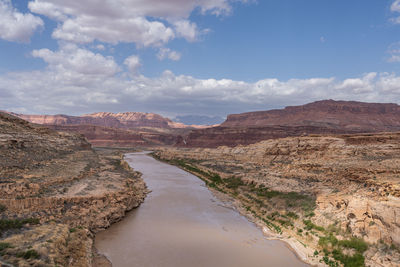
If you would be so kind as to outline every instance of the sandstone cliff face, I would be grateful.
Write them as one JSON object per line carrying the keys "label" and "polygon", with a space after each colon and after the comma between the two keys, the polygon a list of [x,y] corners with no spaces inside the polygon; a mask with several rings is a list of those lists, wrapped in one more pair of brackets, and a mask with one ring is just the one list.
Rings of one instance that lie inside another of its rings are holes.
{"label": "sandstone cliff face", "polygon": [[273,110],[229,115],[226,121],[220,125],[226,127],[241,127],[277,125],[304,126],[314,126],[371,132],[372,131],[400,131],[400,106],[396,104],[366,103],[351,101],[345,101],[323,100],[300,106],[293,106],[287,107],[281,110]]}
{"label": "sandstone cliff face", "polygon": [[311,134],[340,134],[373,132],[396,131],[400,131],[400,106],[393,104],[366,103],[350,101],[342,101],[324,100],[300,106],[286,107],[285,109],[253,112],[229,115],[226,121],[218,127],[191,131],[187,136],[182,136],[177,145],[183,147],[217,147],[222,145],[231,146],[252,144],[263,140]]}
{"label": "sandstone cliff face", "polygon": [[20,266],[91,266],[92,262],[92,242],[93,233],[106,228],[123,217],[126,212],[138,206],[144,199],[146,192],[146,187],[139,174],[130,168],[119,153],[106,150],[95,152],[85,138],[81,135],[59,132],[32,124],[8,114],[0,113],[0,224],[1,262],[7,262]]}
{"label": "sandstone cliff face", "polygon": [[[255,207],[255,213],[263,219],[266,213],[269,222],[279,226],[291,236],[296,236],[298,240],[317,250],[321,249],[321,236],[328,235],[328,229],[339,229],[329,233],[339,240],[353,236],[360,237],[371,245],[365,254],[367,266],[399,266],[400,256],[398,248],[400,244],[400,171],[400,133],[385,133],[356,135],[297,137],[263,141],[249,146],[221,147],[214,149],[184,149],[174,148],[164,149],[156,154],[163,159],[172,160],[183,160],[205,172],[217,173],[227,181],[233,176],[241,179],[244,184],[240,184],[235,194],[247,206]],[[296,202],[288,202],[292,197],[302,201],[308,196],[315,199],[315,208],[309,217],[301,208],[296,209]],[[297,213],[298,219],[286,222],[292,213]],[[310,220],[314,224],[308,223],[304,224],[301,220]],[[306,230],[297,230],[307,228],[307,236],[303,235]]]}

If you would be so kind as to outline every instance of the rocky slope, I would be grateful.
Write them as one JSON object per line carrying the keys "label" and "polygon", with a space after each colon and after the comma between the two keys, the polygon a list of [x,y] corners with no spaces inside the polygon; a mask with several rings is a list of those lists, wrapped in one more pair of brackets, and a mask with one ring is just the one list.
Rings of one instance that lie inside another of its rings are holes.
{"label": "rocky slope", "polygon": [[280,110],[272,110],[229,115],[226,121],[218,127],[192,131],[186,136],[181,137],[178,143],[179,146],[194,147],[217,147],[221,145],[234,146],[240,144],[245,145],[269,139],[293,136],[299,136],[307,134],[338,134],[392,131],[400,131],[400,106],[393,104],[366,103],[350,101],[344,101],[324,100],[300,106],[287,107]]}
{"label": "rocky slope", "polygon": [[138,173],[130,169],[119,153],[107,150],[95,152],[83,136],[75,134],[59,132],[32,124],[8,114],[0,113],[0,237],[0,258],[1,264],[7,263],[18,266],[91,266],[93,262],[92,247],[94,233],[121,219],[127,211],[139,205],[144,199],[146,188]]}
{"label": "rocky slope", "polygon": [[233,197],[238,201],[241,211],[254,218],[257,222],[275,232],[278,238],[282,238],[303,248],[307,261],[318,264],[353,266],[400,266],[400,260],[400,175],[400,133],[385,133],[381,134],[363,134],[332,136],[314,136],[294,137],[263,141],[253,145],[210,149],[199,148],[195,149],[166,148],[156,153],[157,157],[174,163],[204,179],[209,186]]}

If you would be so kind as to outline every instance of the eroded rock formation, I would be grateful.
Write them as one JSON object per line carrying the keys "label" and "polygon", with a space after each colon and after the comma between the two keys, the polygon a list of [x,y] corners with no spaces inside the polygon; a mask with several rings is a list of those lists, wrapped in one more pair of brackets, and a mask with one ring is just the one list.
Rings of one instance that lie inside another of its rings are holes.
{"label": "eroded rock formation", "polygon": [[[370,266],[400,266],[400,220],[400,133],[382,133],[380,134],[364,134],[333,136],[313,136],[295,137],[263,141],[252,145],[232,147],[220,147],[216,149],[201,149],[166,148],[155,154],[162,159],[170,160],[204,178],[211,187],[218,188],[240,200],[243,210],[249,212],[274,231],[282,231],[282,237],[294,236],[303,243],[317,251],[315,255],[308,255],[310,260],[323,254],[323,248],[327,249],[329,257],[344,258],[339,252],[339,244],[343,244],[345,252],[350,241],[339,242],[344,239],[360,238],[369,244],[367,251],[360,250],[365,257],[365,262]],[[223,180],[218,180],[219,175]]]}
{"label": "eroded rock formation", "polygon": [[82,135],[55,131],[48,128],[32,124],[8,114],[0,113],[0,230],[1,238],[0,242],[1,260],[18,266],[91,266],[93,261],[92,248],[94,233],[121,219],[126,212],[138,206],[144,199],[147,190],[139,174],[131,169],[119,153],[109,150],[95,151]]}

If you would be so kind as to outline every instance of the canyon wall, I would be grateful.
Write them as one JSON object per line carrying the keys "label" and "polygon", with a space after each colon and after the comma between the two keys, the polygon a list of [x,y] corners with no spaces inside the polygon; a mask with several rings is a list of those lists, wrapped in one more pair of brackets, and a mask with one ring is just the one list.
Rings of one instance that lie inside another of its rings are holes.
{"label": "canyon wall", "polygon": [[339,134],[400,131],[400,106],[393,104],[367,103],[351,101],[345,101],[323,100],[300,106],[295,106],[274,110],[252,112],[228,115],[227,120],[219,126],[205,129],[194,130],[178,139],[177,145],[181,147],[206,147],[231,146],[252,144],[263,140],[314,134]]}
{"label": "canyon wall", "polygon": [[108,227],[113,223],[123,218],[126,212],[138,206],[144,200],[147,190],[140,173],[131,169],[119,152],[112,150],[104,150],[94,151],[83,135],[61,132],[33,124],[8,114],[0,113],[0,233],[1,253],[0,260],[2,264],[9,263],[19,266],[91,266],[94,258],[92,251],[93,234]]}
{"label": "canyon wall", "polygon": [[[398,266],[400,262],[400,223],[398,214],[400,214],[400,133],[382,133],[378,134],[362,134],[331,136],[313,136],[293,137],[264,141],[246,146],[189,149],[181,148],[165,148],[156,153],[158,157],[178,164],[200,176],[209,177],[208,184],[227,192],[240,201],[245,208],[273,230],[281,229],[285,237],[291,236],[317,251],[325,249],[328,256],[340,258],[332,248],[338,244],[336,240],[360,238],[369,244],[368,249],[364,254],[366,263],[372,266]],[[333,243],[324,248],[328,241]],[[310,258],[317,257],[311,253]],[[223,180],[217,180],[218,175]]]}

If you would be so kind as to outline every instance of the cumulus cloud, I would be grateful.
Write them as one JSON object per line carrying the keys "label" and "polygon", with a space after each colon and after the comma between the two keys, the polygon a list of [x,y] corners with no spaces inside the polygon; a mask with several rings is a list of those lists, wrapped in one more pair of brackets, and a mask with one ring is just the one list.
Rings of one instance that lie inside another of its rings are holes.
{"label": "cumulus cloud", "polygon": [[[400,0],[395,0],[392,4],[390,10],[394,13],[400,13]],[[400,24],[400,18],[399,16],[397,17],[391,19],[391,20],[393,23]]]}
{"label": "cumulus cloud", "polygon": [[131,74],[136,74],[136,73],[138,69],[141,65],[139,57],[135,55],[132,55],[125,59],[124,63],[127,67]]}
{"label": "cumulus cloud", "polygon": [[172,49],[166,48],[160,48],[158,53],[157,56],[159,60],[163,60],[167,58],[171,60],[176,61],[180,60],[181,56],[181,54],[179,52],[171,50]]}
{"label": "cumulus cloud", "polygon": [[0,38],[9,41],[21,42],[26,43],[30,41],[30,38],[35,31],[40,28],[44,25],[43,21],[38,17],[34,16],[29,13],[24,14],[13,8],[10,0],[0,0]]}
{"label": "cumulus cloud", "polygon": [[200,34],[200,33],[196,24],[191,22],[187,20],[181,20],[173,23],[175,27],[175,30],[178,36],[182,37],[191,42],[195,42]]}
{"label": "cumulus cloud", "polygon": [[57,52],[46,49],[34,50],[33,56],[41,58],[48,63],[48,67],[41,71],[7,73],[0,76],[0,95],[6,96],[0,99],[0,108],[13,111],[24,110],[29,113],[60,113],[77,114],[91,112],[98,110],[117,111],[138,111],[157,112],[163,114],[186,114],[223,115],[252,110],[260,110],[288,105],[302,104],[316,100],[331,98],[336,99],[381,102],[400,102],[400,77],[392,73],[367,73],[361,76],[340,80],[333,77],[321,78],[279,80],[275,78],[263,79],[252,83],[227,79],[199,79],[191,76],[174,74],[170,71],[166,71],[158,77],[151,78],[136,73],[141,61],[134,55],[124,60],[130,73],[135,75],[125,75],[111,57],[106,57],[78,47],[72,44],[63,44]]}
{"label": "cumulus cloud", "polygon": [[[231,9],[230,0],[134,0],[130,1],[122,0],[107,1],[97,0],[72,0],[68,1],[52,0],[36,0],[29,2],[28,6],[32,12],[43,15],[61,23],[53,33],[54,38],[77,43],[89,43],[95,40],[113,44],[121,42],[135,43],[139,46],[161,46],[178,36],[194,42],[198,35],[205,32],[199,30],[195,24],[187,20],[190,14],[198,8],[204,13],[210,12],[217,15],[229,13]],[[170,23],[166,21],[176,21],[176,23]],[[234,0],[245,2],[247,0]]]}
{"label": "cumulus cloud", "polygon": [[33,50],[32,55],[33,57],[42,58],[47,63],[49,68],[55,71],[58,76],[63,72],[69,73],[75,73],[79,75],[86,76],[97,75],[112,76],[121,70],[112,57],[105,57],[102,55],[85,49],[79,48],[74,44],[62,44],[60,50],[55,52],[48,49]]}

